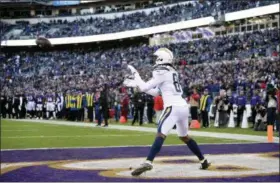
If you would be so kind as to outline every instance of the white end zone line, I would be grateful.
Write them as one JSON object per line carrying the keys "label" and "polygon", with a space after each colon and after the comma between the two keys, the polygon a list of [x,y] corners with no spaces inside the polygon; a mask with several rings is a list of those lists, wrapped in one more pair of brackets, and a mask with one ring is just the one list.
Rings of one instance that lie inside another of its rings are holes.
{"label": "white end zone line", "polygon": [[13,138],[17,139],[32,138],[90,138],[107,137],[126,137],[130,136],[128,137],[135,136],[145,136],[150,134],[143,134],[127,135],[121,135],[115,134],[117,135],[81,135],[65,136],[49,136],[45,135],[47,136],[42,135],[34,136],[12,136],[0,137],[3,139],[15,139]]}
{"label": "white end zone line", "polygon": [[[1,125],[1,128],[9,128],[14,126],[8,125]],[[32,127],[32,125],[21,125],[21,127]],[[48,125],[42,125],[45,126],[50,126]],[[6,118],[5,120],[7,120]],[[33,125],[33,127],[34,127],[34,126]]]}
{"label": "white end zone line", "polygon": [[[79,147],[60,147],[36,148],[32,148],[14,149],[1,149],[1,151],[20,151],[37,150],[52,150],[69,149],[92,149],[109,148],[117,148],[134,147],[151,147],[151,144],[147,145],[136,145],[118,146],[93,146],[83,147],[85,146]],[[245,143],[240,142],[242,143],[199,143],[199,145],[215,145],[232,144],[259,144],[258,142],[254,142],[250,143],[244,142]],[[187,146],[181,143],[179,144],[167,144],[163,146]]]}
{"label": "white end zone line", "polygon": [[[25,129],[27,130],[0,130],[3,132],[22,132],[29,131],[33,131],[34,132],[39,130],[32,129],[34,130],[29,130]],[[2,136],[2,138],[3,138],[3,137]]]}
{"label": "white end zone line", "polygon": [[[207,137],[220,138],[226,139],[241,140],[246,140],[256,142],[263,142],[263,143],[267,142],[267,138],[266,136],[246,135],[240,134],[220,133],[211,132],[193,131],[189,131],[189,134],[195,136]],[[91,123],[92,124],[81,122],[69,122],[65,121],[45,120],[36,120],[24,119],[20,119],[16,120],[15,119],[11,120],[7,120],[10,122],[22,122],[37,123],[41,123],[57,125],[77,126],[82,127],[96,127]],[[131,126],[119,125],[109,125],[109,127],[107,127],[107,129],[122,130],[126,130],[142,132],[147,132],[156,133],[156,128],[140,127]],[[274,137],[274,143],[279,143],[279,137]],[[177,134],[176,130],[172,130],[171,129],[170,134]],[[106,129],[106,128],[102,128],[105,129]]]}

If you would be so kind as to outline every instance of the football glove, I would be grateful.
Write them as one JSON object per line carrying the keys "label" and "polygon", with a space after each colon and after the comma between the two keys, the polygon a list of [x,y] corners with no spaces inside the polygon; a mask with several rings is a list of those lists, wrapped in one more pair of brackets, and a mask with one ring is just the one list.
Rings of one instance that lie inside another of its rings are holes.
{"label": "football glove", "polygon": [[138,76],[137,75],[139,76],[139,74],[137,70],[131,65],[126,66],[128,67],[128,69],[132,72],[130,73],[134,76]]}
{"label": "football glove", "polygon": [[126,78],[123,83],[124,86],[129,87],[134,87],[132,88],[137,87],[136,81],[133,79]]}
{"label": "football glove", "polygon": [[129,69],[131,73],[134,78],[135,81],[142,81],[142,80],[138,72],[132,65],[128,65],[128,69]]}

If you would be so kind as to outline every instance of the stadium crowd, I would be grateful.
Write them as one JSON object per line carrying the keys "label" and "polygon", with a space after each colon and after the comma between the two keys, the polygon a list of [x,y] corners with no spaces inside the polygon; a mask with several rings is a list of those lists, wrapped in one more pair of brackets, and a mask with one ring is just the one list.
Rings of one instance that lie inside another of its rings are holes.
{"label": "stadium crowd", "polygon": [[[153,26],[160,25],[198,18],[209,16],[216,16],[220,12],[229,12],[276,3],[279,1],[258,1],[252,0],[250,1],[232,1],[226,2],[204,1],[192,3],[177,5],[170,7],[162,7],[158,10],[154,10],[147,14],[143,11],[137,11],[137,12],[112,19],[108,19],[100,17],[96,18],[80,19],[70,22],[65,19],[57,20],[53,20],[49,23],[42,22],[37,24],[19,23],[15,25],[7,26],[6,33],[15,28],[18,28],[24,30],[18,35],[3,36],[5,40],[12,39],[18,39],[22,36],[30,38],[34,38],[40,35],[49,38],[83,36],[111,33],[150,27]],[[56,30],[51,31],[54,27]]]}
{"label": "stadium crowd", "polygon": [[[45,51],[37,52],[1,53],[0,59],[3,64],[0,71],[3,77],[1,77],[2,89],[1,93],[7,103],[2,103],[2,108],[6,114],[2,113],[2,117],[10,117],[21,118],[26,117],[26,112],[31,116],[51,118],[50,112],[55,111],[52,117],[65,118],[72,120],[83,120],[83,112],[86,107],[88,111],[95,111],[95,117],[101,124],[102,116],[109,119],[109,109],[116,109],[116,120],[120,120],[120,116],[132,116],[133,110],[140,111],[140,124],[143,124],[144,107],[149,105],[149,116],[151,116],[152,99],[133,90],[124,88],[122,82],[126,72],[125,67],[127,63],[132,64],[138,68],[142,76],[146,79],[150,77],[152,66],[152,54],[158,46],[137,45],[139,46],[122,47],[104,50],[85,49],[81,48],[69,51]],[[211,109],[205,107],[200,109],[200,96],[207,89],[212,99],[213,106],[222,106],[219,101],[232,104],[243,106],[237,111],[239,122],[245,104],[250,103],[255,94],[261,97],[257,104],[268,109],[268,89],[273,88],[269,92],[279,91],[280,77],[279,46],[277,47],[279,40],[278,29],[274,29],[237,35],[217,37],[209,39],[196,40],[191,42],[166,45],[173,51],[176,56],[175,66],[179,71],[184,94],[191,105],[193,119],[198,118],[197,112]],[[29,100],[36,102],[38,95],[42,104],[43,114],[35,114],[36,108],[32,104],[28,105]],[[219,92],[227,91],[228,98],[222,101]],[[240,104],[238,101],[238,96],[244,95]],[[219,124],[224,125],[226,120],[222,120]],[[278,107],[272,102],[272,109]],[[194,88],[199,92],[191,93]],[[53,103],[48,107],[47,103]],[[207,122],[203,126],[208,127]]]}

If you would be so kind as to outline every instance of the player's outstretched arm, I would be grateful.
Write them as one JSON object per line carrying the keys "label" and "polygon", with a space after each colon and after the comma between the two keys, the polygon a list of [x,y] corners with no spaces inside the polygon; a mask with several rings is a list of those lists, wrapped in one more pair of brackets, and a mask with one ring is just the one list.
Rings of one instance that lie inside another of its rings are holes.
{"label": "player's outstretched arm", "polygon": [[134,77],[134,81],[136,81],[132,83],[135,83],[137,85],[140,90],[141,91],[153,96],[155,96],[159,95],[159,91],[156,87],[163,82],[161,76],[159,75],[163,73],[157,72],[153,72],[153,78],[147,82],[144,82],[138,72],[133,66],[129,65],[128,66],[128,70],[129,68]]}
{"label": "player's outstretched arm", "polygon": [[[123,83],[125,86],[130,87],[136,88],[136,87],[140,88],[134,79],[130,79],[126,78]],[[158,88],[154,88],[152,89],[151,89],[145,92],[146,93],[153,96],[158,96],[159,94],[159,92]]]}
{"label": "player's outstretched arm", "polygon": [[126,87],[133,87],[133,88],[137,87],[136,81],[133,79],[126,78],[123,83]]}
{"label": "player's outstretched arm", "polygon": [[153,73],[153,78],[148,81],[149,82],[145,82],[139,77],[135,77],[135,80],[140,90],[140,91],[145,92],[147,92],[151,90],[151,92],[155,92],[155,91],[159,92],[155,88],[163,82],[162,77],[159,77],[157,74]]}
{"label": "player's outstretched arm", "polygon": [[157,97],[160,93],[158,88],[153,88],[155,89],[151,89],[145,92],[146,93],[155,97],[156,95]]}

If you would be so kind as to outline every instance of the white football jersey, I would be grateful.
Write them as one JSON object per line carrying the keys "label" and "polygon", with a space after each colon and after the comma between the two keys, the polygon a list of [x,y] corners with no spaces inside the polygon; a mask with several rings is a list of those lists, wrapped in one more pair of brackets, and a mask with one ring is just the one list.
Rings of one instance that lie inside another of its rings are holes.
{"label": "white football jersey", "polygon": [[179,76],[175,69],[169,66],[159,66],[154,69],[153,74],[153,78],[146,83],[144,84],[139,84],[143,86],[141,86],[141,91],[143,91],[154,96],[161,92],[164,104],[165,107],[170,106],[185,106],[187,105],[186,101],[182,98],[183,91],[179,81]]}

